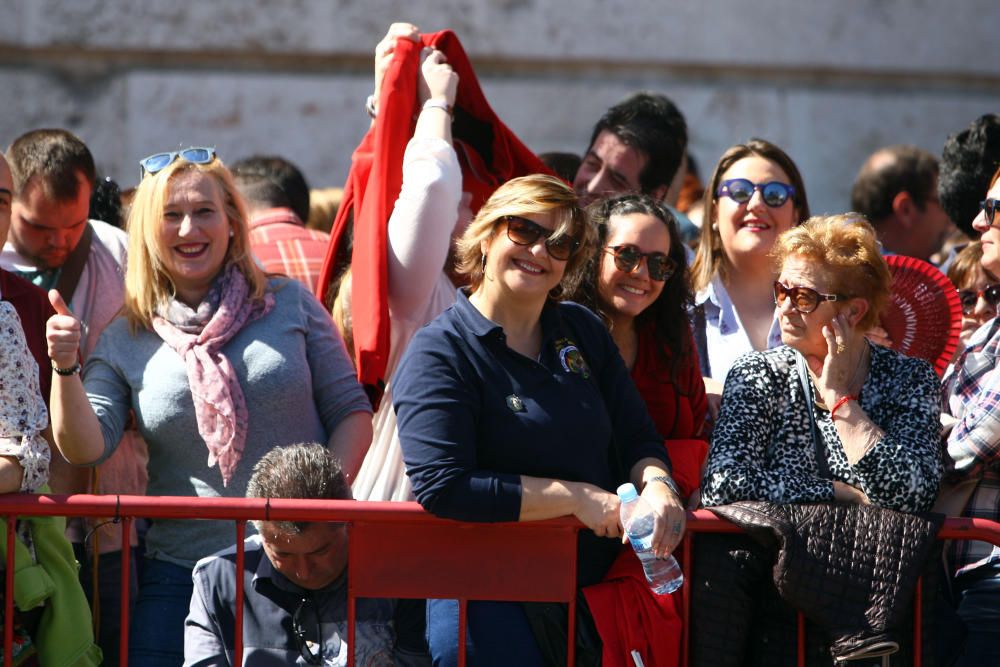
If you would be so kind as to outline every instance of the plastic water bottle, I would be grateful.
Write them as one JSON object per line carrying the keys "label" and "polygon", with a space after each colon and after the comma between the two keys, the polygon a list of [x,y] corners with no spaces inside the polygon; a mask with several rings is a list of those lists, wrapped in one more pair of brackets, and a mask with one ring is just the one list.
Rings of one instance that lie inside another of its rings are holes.
{"label": "plastic water bottle", "polygon": [[646,577],[653,592],[659,595],[671,594],[682,586],[684,579],[682,571],[674,557],[670,555],[663,559],[657,559],[652,552],[652,540],[656,515],[647,502],[640,496],[632,483],[625,483],[616,490],[621,502],[621,520],[632,546],[642,565]]}

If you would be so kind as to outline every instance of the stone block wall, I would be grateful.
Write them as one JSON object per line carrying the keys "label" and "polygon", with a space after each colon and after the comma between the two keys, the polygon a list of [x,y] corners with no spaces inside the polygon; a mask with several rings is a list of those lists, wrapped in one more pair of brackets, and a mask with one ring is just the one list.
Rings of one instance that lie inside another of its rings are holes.
{"label": "stone block wall", "polygon": [[428,31],[451,28],[459,34],[475,65],[488,98],[504,121],[535,151],[584,151],[593,124],[606,108],[634,89],[650,89],[671,96],[688,118],[692,151],[705,178],[726,146],[757,135],[784,146],[802,167],[814,212],[845,210],[853,177],[864,158],[877,146],[911,142],[938,154],[946,137],[984,112],[1000,112],[1000,4],[993,0],[842,0],[828,4],[811,1],[485,0],[211,0],[0,0],[0,87],[5,105],[0,116],[0,145],[31,127],[62,126],[77,132],[91,147],[103,171],[127,187],[137,182],[139,157],[187,145],[213,145],[229,161],[256,152],[279,153],[300,164],[314,187],[342,184],[352,151],[368,125],[361,105],[371,88],[371,53],[392,20],[410,20]]}

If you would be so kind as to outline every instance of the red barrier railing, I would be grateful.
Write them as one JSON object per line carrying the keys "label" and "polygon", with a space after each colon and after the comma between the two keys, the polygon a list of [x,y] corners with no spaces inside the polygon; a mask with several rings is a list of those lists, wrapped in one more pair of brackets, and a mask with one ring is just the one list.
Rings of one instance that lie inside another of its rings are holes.
{"label": "red barrier railing", "polygon": [[[354,661],[355,599],[361,597],[458,599],[459,603],[459,661],[465,665],[466,604],[470,600],[566,602],[569,606],[568,664],[573,664],[576,587],[576,534],[583,527],[573,517],[537,522],[493,524],[463,523],[436,518],[423,511],[416,503],[127,496],[0,495],[0,515],[6,516],[8,561],[5,574],[4,667],[12,665],[13,617],[13,553],[16,516],[54,516],[120,519],[123,536],[128,536],[132,519],[147,518],[234,520],[237,549],[234,665],[242,665],[243,543],[246,520],[283,521],[334,521],[350,523],[348,599],[348,665]],[[950,518],[939,533],[939,539],[981,540],[1000,546],[1000,523],[979,519]],[[127,665],[129,612],[129,550],[124,550],[122,559],[120,664]],[[703,509],[688,514],[688,533],[735,533],[741,530]],[[690,600],[684,594],[683,605],[682,665],[688,662]],[[685,539],[683,546],[685,578],[691,580],[692,556],[691,539]],[[920,587],[915,605],[915,646],[919,647]],[[800,614],[799,665],[804,664],[805,647]],[[914,651],[914,666],[920,666],[920,651]]]}

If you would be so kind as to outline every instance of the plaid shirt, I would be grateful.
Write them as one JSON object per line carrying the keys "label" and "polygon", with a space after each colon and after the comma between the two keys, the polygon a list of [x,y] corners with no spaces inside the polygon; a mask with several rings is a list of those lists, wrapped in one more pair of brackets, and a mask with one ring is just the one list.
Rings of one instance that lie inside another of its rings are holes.
{"label": "plaid shirt", "polygon": [[[1000,369],[997,364],[1000,353],[1000,317],[993,319],[974,334],[965,350],[943,380],[945,410],[958,419],[947,440],[948,465],[947,482],[973,477],[981,478],[961,516],[1000,520]],[[1000,549],[984,542],[972,541],[956,541],[954,548],[954,563],[958,575],[988,564],[1000,562]]]}
{"label": "plaid shirt", "polygon": [[283,274],[303,282],[315,293],[329,242],[329,235],[321,231],[307,229],[295,213],[288,208],[273,208],[253,217],[250,226],[250,241],[253,252],[258,262],[266,272]]}

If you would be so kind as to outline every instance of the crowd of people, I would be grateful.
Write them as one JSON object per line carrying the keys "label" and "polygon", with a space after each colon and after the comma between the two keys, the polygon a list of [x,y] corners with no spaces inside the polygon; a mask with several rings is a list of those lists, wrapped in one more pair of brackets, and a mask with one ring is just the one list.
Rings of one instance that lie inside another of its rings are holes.
{"label": "crowd of people", "polygon": [[[648,91],[631,94],[600,117],[582,154],[532,155],[492,113],[452,32],[422,35],[416,26],[399,22],[376,47],[374,92],[365,105],[373,125],[358,151],[340,212],[321,230],[310,225],[310,191],[300,171],[284,156],[222,157],[208,146],[158,153],[140,160],[141,180],[132,190],[98,179],[91,150],[67,129],[31,129],[12,141],[0,161],[0,491],[416,501],[436,516],[475,522],[529,521],[571,515],[581,521],[577,566],[581,613],[579,655],[586,665],[680,665],[683,594],[694,604],[690,664],[783,664],[761,644],[792,635],[785,602],[762,604],[774,553],[741,536],[704,536],[695,543],[695,579],[675,595],[653,595],[623,534],[615,488],[631,481],[654,511],[653,554],[665,558],[685,537],[686,510],[756,501],[776,505],[820,503],[922,516],[932,510],[1000,521],[1000,369],[1000,220],[1000,115],[986,114],[946,139],[940,159],[915,146],[883,146],[860,167],[847,213],[813,215],[794,157],[766,139],[751,138],[726,149],[703,184],[688,150],[688,122],[669,98]],[[122,552],[134,555],[129,663],[139,665],[231,665],[237,576],[244,581],[243,664],[346,664],[347,529],[344,525],[255,521],[240,573],[230,531],[218,522],[156,519],[128,535],[90,521],[52,522],[18,521],[19,557],[43,568],[57,585],[30,606],[17,597],[15,628],[24,665],[117,664]],[[917,257],[947,272],[962,305],[961,342],[942,379],[929,362],[896,352],[880,318],[892,294],[891,253]],[[356,659],[364,664],[458,664],[458,601],[371,601],[358,605]],[[946,551],[949,602],[966,636],[952,657],[963,666],[1000,661],[1000,548],[964,541]],[[469,664],[551,665],[565,648],[545,604],[477,601],[468,604]]]}

